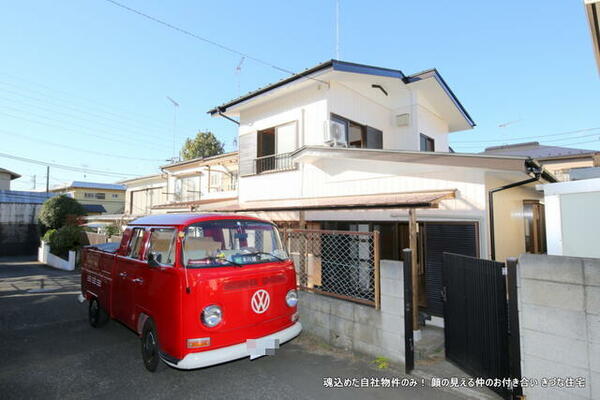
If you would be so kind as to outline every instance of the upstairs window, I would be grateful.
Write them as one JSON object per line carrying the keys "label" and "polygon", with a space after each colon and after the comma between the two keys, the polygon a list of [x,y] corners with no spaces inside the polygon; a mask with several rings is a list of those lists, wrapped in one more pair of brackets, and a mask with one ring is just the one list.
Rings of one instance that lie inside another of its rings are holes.
{"label": "upstairs window", "polygon": [[335,114],[331,114],[331,121],[342,129],[347,147],[354,148],[359,148],[382,149],[382,131],[366,125],[362,125]]}
{"label": "upstairs window", "polygon": [[426,135],[422,134],[420,134],[420,151],[425,152],[431,152],[435,151],[435,140],[430,137]]}
{"label": "upstairs window", "polygon": [[282,170],[294,169],[289,154],[297,148],[297,135],[296,121],[257,132],[257,147],[256,172],[260,173],[265,171]]}
{"label": "upstairs window", "polygon": [[106,194],[104,193],[95,193],[95,198],[97,199],[104,200],[106,198]]}

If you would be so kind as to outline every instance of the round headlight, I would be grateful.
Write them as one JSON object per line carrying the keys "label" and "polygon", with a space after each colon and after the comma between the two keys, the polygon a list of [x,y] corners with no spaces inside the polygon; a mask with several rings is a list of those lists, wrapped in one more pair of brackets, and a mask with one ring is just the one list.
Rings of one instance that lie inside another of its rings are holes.
{"label": "round headlight", "polygon": [[211,305],[204,308],[201,315],[201,319],[204,325],[208,327],[214,327],[220,323],[222,319],[222,311],[220,307],[216,305]]}
{"label": "round headlight", "polygon": [[289,307],[294,307],[297,305],[298,301],[298,296],[296,290],[293,290],[293,289],[289,291],[288,292],[286,296],[286,302]]}

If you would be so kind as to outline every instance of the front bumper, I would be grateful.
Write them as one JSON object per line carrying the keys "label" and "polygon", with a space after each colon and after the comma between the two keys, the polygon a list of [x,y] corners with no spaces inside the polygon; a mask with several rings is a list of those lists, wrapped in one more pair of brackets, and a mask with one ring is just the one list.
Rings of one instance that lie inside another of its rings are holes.
{"label": "front bumper", "polygon": [[[183,359],[176,363],[163,359],[165,363],[175,368],[182,369],[195,369],[214,365],[250,356],[246,343],[238,344],[222,348],[195,353],[188,354]],[[263,337],[258,339],[278,340],[281,345],[295,337],[302,331],[302,326],[300,322],[296,322],[295,324],[285,329]]]}

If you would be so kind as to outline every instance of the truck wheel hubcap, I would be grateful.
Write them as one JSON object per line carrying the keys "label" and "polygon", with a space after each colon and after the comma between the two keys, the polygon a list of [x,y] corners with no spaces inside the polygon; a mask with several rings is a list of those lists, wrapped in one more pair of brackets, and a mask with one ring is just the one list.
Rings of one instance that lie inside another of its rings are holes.
{"label": "truck wheel hubcap", "polygon": [[145,355],[148,360],[150,360],[153,358],[155,351],[155,347],[156,343],[152,332],[151,331],[147,333],[145,341],[144,346]]}

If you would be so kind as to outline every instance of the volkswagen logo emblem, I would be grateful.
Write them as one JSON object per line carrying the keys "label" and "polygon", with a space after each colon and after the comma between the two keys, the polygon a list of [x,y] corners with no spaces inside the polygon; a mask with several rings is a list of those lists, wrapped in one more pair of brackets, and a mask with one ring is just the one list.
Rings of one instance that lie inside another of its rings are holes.
{"label": "volkswagen logo emblem", "polygon": [[270,304],[270,296],[266,290],[260,289],[253,294],[251,301],[251,305],[252,309],[255,313],[260,314],[264,313],[268,308]]}

